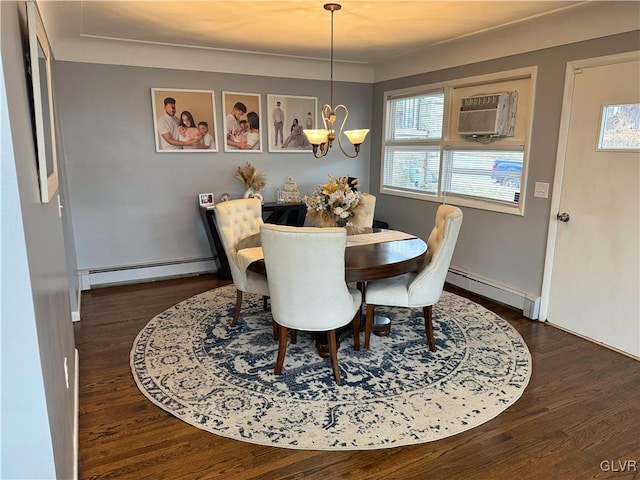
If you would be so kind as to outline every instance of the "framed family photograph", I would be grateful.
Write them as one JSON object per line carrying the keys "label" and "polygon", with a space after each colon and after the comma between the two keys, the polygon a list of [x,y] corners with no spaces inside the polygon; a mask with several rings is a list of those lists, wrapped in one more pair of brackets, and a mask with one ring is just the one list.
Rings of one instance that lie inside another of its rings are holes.
{"label": "framed family photograph", "polygon": [[201,207],[205,207],[214,206],[214,197],[213,193],[203,193],[199,194],[199,204]]}
{"label": "framed family photograph", "polygon": [[156,152],[161,153],[195,153],[218,152],[217,130],[215,122],[216,114],[214,92],[205,90],[195,90],[160,88],[151,88]]}
{"label": "framed family photograph", "polygon": [[58,189],[58,176],[56,142],[55,118],[54,113],[50,46],[38,8],[36,1],[27,1],[27,18],[29,34],[29,53],[28,57],[30,77],[30,86],[33,96],[32,124],[35,128],[36,150],[41,202],[46,204],[51,200]]}
{"label": "framed family photograph", "polygon": [[267,94],[267,104],[270,117],[268,127],[269,152],[286,152],[293,153],[306,150],[312,151],[312,147],[303,131],[305,129],[314,129],[316,124],[317,106],[317,97],[311,97]]}
{"label": "framed family photograph", "polygon": [[262,152],[261,134],[260,132],[262,115],[261,112],[261,98],[260,94],[233,92],[222,92],[224,119],[225,152],[254,152],[252,153]]}

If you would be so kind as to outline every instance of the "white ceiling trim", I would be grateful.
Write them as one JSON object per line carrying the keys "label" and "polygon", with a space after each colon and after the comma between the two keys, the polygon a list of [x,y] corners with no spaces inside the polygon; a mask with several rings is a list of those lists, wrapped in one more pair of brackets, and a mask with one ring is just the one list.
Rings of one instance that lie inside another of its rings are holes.
{"label": "white ceiling trim", "polygon": [[608,2],[594,2],[561,12],[553,16],[540,17],[528,22],[520,23],[493,30],[477,36],[463,38],[400,57],[392,61],[376,64],[374,70],[374,82],[378,82],[492,59],[608,36],[640,29],[640,12],[637,1],[606,4]]}
{"label": "white ceiling trim", "polygon": [[[224,73],[319,80],[329,80],[329,60],[313,59],[251,53],[176,46],[161,45],[150,43],[111,40],[83,37],[84,38],[64,39],[60,41],[54,54],[56,60],[90,63],[201,71]],[[361,83],[373,83],[373,65],[334,62],[334,80],[339,81],[347,81]]]}

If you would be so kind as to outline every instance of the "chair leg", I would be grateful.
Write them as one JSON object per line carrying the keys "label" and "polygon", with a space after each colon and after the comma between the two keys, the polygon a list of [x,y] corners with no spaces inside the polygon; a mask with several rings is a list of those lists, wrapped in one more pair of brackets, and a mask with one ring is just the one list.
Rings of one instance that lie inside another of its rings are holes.
{"label": "chair leg", "polygon": [[337,356],[337,346],[335,329],[328,332],[329,338],[330,355],[331,357],[334,375],[337,384],[341,383],[341,380],[339,368]]}
{"label": "chair leg", "polygon": [[429,347],[431,351],[435,352],[436,350],[434,335],[432,317],[432,306],[424,306],[423,309],[425,327],[426,335]]}
{"label": "chair leg", "polygon": [[231,325],[232,326],[236,326],[239,316],[242,303],[243,293],[238,288],[236,291],[237,295],[235,308],[234,315]]}
{"label": "chair leg", "polygon": [[263,308],[266,312],[267,311],[269,310],[269,306],[268,303],[269,297],[265,296],[263,296]]}
{"label": "chair leg", "polygon": [[287,345],[287,328],[279,324],[279,345],[276,364],[274,371],[275,375],[280,375],[282,371]]}
{"label": "chair leg", "polygon": [[359,308],[352,320],[352,331],[354,342],[354,350],[359,352],[360,348],[360,321],[361,313]]}
{"label": "chair leg", "polygon": [[274,340],[278,340],[279,338],[279,333],[278,324],[272,318],[272,324],[273,338]]}
{"label": "chair leg", "polygon": [[372,326],[373,322],[374,310],[375,306],[372,304],[367,304],[366,318],[365,327],[365,341],[364,348],[367,349],[369,348],[371,332],[372,332]]}
{"label": "chair leg", "polygon": [[293,344],[297,344],[297,330],[293,329],[291,331],[291,343]]}

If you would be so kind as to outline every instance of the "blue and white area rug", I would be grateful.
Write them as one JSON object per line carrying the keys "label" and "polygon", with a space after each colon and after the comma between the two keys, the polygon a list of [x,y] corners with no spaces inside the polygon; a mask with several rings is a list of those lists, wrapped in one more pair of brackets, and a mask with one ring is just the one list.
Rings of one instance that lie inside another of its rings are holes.
{"label": "blue and white area rug", "polygon": [[189,424],[215,434],[251,443],[294,449],[336,450],[380,449],[433,441],[465,431],[492,419],[518,400],[528,383],[531,372],[531,356],[523,339],[509,323],[482,307],[464,298],[445,292],[434,309],[434,327],[437,351],[431,353],[426,343],[422,311],[379,307],[375,310],[393,319],[390,337],[372,336],[370,349],[354,352],[352,336],[345,337],[338,351],[342,382],[337,386],[332,375],[330,359],[318,357],[311,334],[299,331],[297,344],[288,346],[282,376],[273,375],[278,345],[273,338],[270,313],[263,310],[262,297],[245,295],[241,317],[236,327],[230,327],[236,291],[231,285],[191,297],[153,318],[137,336],[131,352],[131,368],[138,387],[151,402]]}

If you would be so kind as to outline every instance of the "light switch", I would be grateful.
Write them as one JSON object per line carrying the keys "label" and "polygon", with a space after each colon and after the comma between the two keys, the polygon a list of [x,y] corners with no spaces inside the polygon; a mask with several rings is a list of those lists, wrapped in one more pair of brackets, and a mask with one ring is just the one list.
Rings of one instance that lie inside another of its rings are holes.
{"label": "light switch", "polygon": [[540,182],[536,182],[535,185],[534,193],[534,197],[543,198],[548,198],[549,187],[549,183]]}

